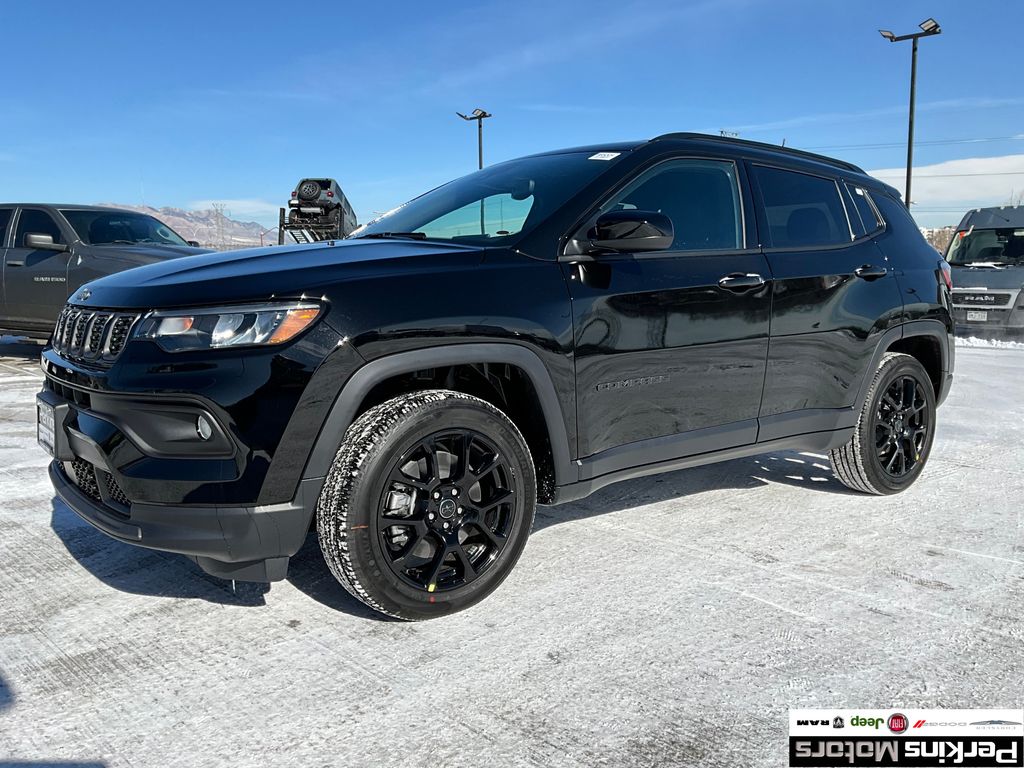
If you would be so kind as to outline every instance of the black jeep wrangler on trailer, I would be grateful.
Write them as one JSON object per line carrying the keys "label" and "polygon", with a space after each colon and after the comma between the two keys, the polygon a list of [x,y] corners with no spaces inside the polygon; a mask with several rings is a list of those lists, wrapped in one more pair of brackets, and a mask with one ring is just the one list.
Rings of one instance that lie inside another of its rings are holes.
{"label": "black jeep wrangler on trailer", "polygon": [[[704,135],[672,134],[648,141],[557,151],[495,165],[427,193],[340,242],[251,250],[156,264],[96,281],[71,298],[42,362],[47,382],[38,399],[40,441],[55,457],[48,471],[61,499],[97,528],[125,542],[190,555],[208,572],[233,579],[280,580],[313,525],[334,576],[358,599],[386,614],[407,619],[430,618],[467,607],[494,591],[517,562],[531,529],[535,505],[573,500],[618,480],[780,449],[830,451],[835,474],[852,489],[881,495],[904,490],[921,474],[933,444],[937,407],[949,390],[954,362],[949,267],[924,240],[894,190],[846,163],[787,149]],[[112,354],[81,342],[99,318],[115,318],[127,331],[124,346]]]}

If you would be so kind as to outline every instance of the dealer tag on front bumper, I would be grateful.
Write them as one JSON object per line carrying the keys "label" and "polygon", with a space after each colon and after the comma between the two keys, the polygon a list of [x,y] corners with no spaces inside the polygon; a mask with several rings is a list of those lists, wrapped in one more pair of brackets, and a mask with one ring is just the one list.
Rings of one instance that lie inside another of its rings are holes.
{"label": "dealer tag on front bumper", "polygon": [[40,446],[51,456],[55,456],[54,444],[55,436],[55,412],[52,406],[40,400],[37,400],[37,440]]}

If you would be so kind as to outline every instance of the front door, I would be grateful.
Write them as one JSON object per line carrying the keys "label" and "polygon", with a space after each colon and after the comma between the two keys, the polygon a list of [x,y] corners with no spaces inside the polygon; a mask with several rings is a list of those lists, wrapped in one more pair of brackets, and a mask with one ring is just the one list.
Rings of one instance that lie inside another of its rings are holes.
{"label": "front door", "polygon": [[760,441],[853,425],[856,398],[882,333],[900,321],[903,306],[899,286],[887,260],[872,238],[878,228],[873,220],[865,226],[855,204],[836,179],[786,168],[751,164],[750,172],[761,197],[759,231],[774,278],[770,344],[760,422]]}
{"label": "front door", "polygon": [[14,238],[5,255],[4,276],[7,308],[5,313],[19,330],[51,330],[54,323],[69,294],[67,279],[70,253],[50,250],[40,250],[24,247],[27,234],[47,234],[52,236],[55,243],[67,243],[68,239],[60,226],[50,213],[42,209],[22,208],[16,220]]}
{"label": "front door", "polygon": [[562,264],[572,299],[576,357],[578,441],[582,477],[591,477],[635,465],[755,442],[765,366],[770,314],[770,276],[763,254],[756,248],[749,248],[744,213],[750,199],[742,189],[740,168],[732,161],[680,158],[664,161],[638,175],[590,217],[615,209],[658,211],[672,218],[676,238],[670,250],[635,254],[604,254]]}
{"label": "front door", "polygon": [[[2,275],[4,255],[5,254],[10,225],[13,219],[14,208],[0,208],[0,275]],[[6,282],[0,279],[0,331],[4,328],[3,322],[8,319],[6,303]]]}

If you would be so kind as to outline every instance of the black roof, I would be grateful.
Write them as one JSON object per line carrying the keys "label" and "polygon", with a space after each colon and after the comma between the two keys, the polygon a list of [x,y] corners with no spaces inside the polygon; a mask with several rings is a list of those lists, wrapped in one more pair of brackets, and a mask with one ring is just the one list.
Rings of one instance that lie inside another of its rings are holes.
{"label": "black roof", "polygon": [[854,175],[866,185],[884,189],[899,199],[899,191],[882,181],[867,174],[861,167],[846,161],[794,148],[737,138],[689,132],[675,132],[658,136],[647,140],[582,146],[551,151],[537,154],[548,155],[582,152],[594,153],[603,151],[620,152],[629,152],[657,142],[674,143],[680,145],[712,146],[741,153],[750,158],[766,160],[781,155],[804,164],[811,169],[826,170],[832,173],[839,172],[848,177]]}
{"label": "black roof", "polygon": [[1024,228],[1024,205],[980,208],[968,211],[963,218],[958,228],[960,230],[965,230],[973,227],[982,229],[1005,228]]}

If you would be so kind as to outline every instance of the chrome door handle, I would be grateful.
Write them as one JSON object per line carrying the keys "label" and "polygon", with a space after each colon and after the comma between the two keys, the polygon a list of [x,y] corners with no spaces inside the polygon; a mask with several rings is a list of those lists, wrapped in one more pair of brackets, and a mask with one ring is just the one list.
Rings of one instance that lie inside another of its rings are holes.
{"label": "chrome door handle", "polygon": [[723,277],[718,281],[718,285],[724,289],[736,292],[744,292],[753,290],[762,287],[766,282],[762,276],[758,274],[744,273],[733,273]]}
{"label": "chrome door handle", "polygon": [[887,275],[887,268],[880,266],[866,264],[854,270],[854,274],[859,278],[870,281],[881,278]]}

